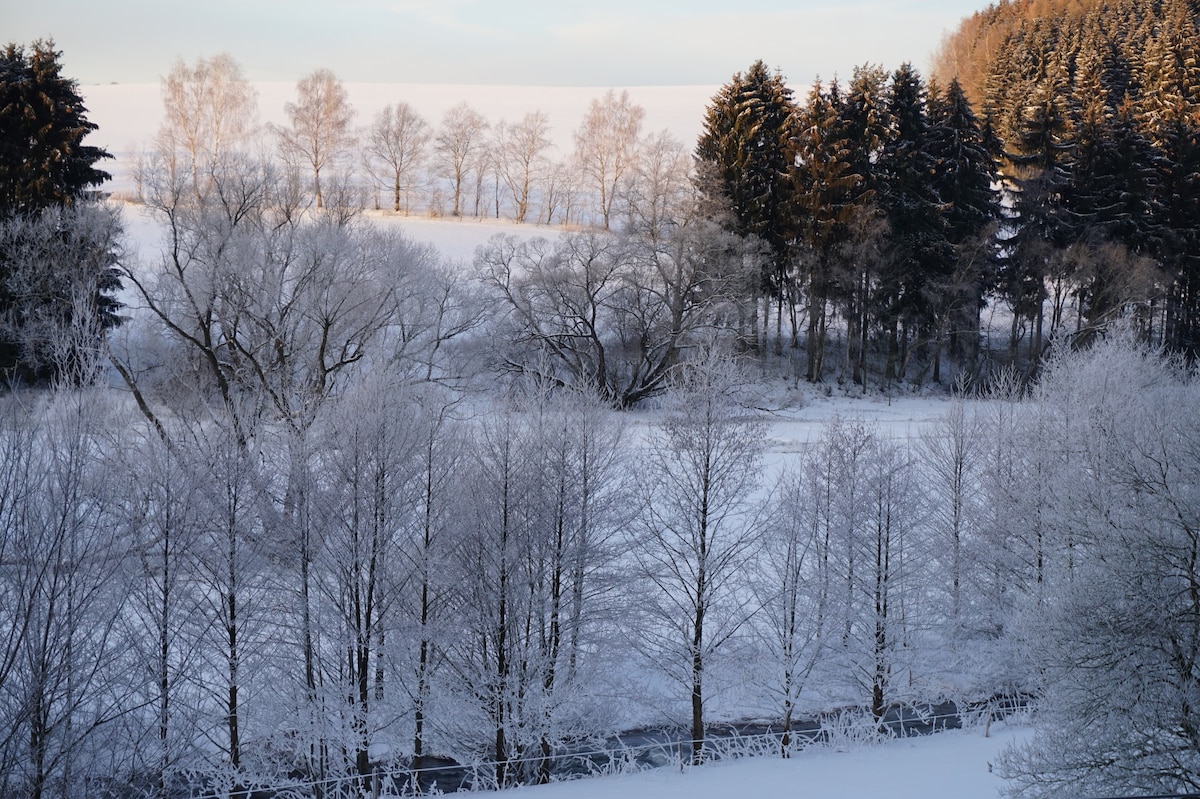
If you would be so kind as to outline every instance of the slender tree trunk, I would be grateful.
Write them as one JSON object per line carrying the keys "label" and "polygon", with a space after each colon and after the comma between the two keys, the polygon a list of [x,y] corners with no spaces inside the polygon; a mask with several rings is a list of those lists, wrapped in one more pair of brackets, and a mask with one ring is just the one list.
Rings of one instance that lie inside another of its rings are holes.
{"label": "slender tree trunk", "polygon": [[495,705],[495,746],[494,753],[497,788],[507,787],[508,777],[508,745],[506,737],[508,690],[510,664],[508,657],[508,605],[507,601],[508,579],[508,547],[510,512],[508,475],[504,475],[498,584],[496,642],[496,672],[497,684],[494,697]]}
{"label": "slender tree trunk", "polygon": [[699,547],[695,589],[691,674],[692,678],[691,703],[692,717],[691,731],[692,741],[692,763],[696,765],[702,763],[704,758],[705,732],[703,709],[704,627],[708,599],[707,562],[709,542],[708,537],[710,520],[709,511],[709,494],[712,479],[709,471],[706,467],[702,478],[697,537]]}
{"label": "slender tree trunk", "polygon": [[166,781],[169,763],[170,701],[170,678],[169,669],[170,647],[170,622],[171,598],[170,583],[172,579],[170,549],[171,537],[166,533],[163,538],[162,561],[163,574],[159,608],[158,647],[158,726],[159,760],[156,779],[160,799],[166,799],[167,786]]}

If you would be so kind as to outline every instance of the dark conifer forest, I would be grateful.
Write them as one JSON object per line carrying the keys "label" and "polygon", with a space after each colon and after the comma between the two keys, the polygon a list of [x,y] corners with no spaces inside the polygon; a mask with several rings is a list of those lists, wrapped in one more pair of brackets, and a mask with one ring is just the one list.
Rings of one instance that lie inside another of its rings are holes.
{"label": "dark conifer forest", "polygon": [[1042,0],[996,4],[968,19],[945,42],[935,70],[938,76],[958,77],[988,131],[998,141],[1003,186],[1012,197],[1014,231],[998,287],[1017,308],[1017,320],[1034,331],[1034,344],[1061,329],[1067,314],[1074,314],[1074,334],[1085,335],[1121,313],[1132,311],[1146,339],[1194,360],[1197,352],[1198,252],[1194,228],[1197,209],[1197,137],[1200,70],[1195,4],[1185,0],[1092,2]]}
{"label": "dark conifer forest", "polygon": [[[728,229],[760,239],[764,249],[761,328],[782,347],[784,320],[805,317],[805,329],[791,328],[791,345],[805,347],[808,380],[941,382],[948,362],[969,382],[1001,364],[1031,375],[1054,340],[1082,344],[1119,318],[1135,326],[1142,341],[1196,359],[1198,245],[1194,233],[1200,89],[1195,11],[1185,2],[1004,2],[972,16],[948,39],[928,80],[907,63],[890,71],[867,63],[848,76],[813,84],[799,102],[780,76],[758,62],[715,95],[697,151],[701,192],[731,213]],[[981,309],[1006,309],[1006,331],[993,330],[984,352],[980,348]],[[836,330],[836,357],[829,352],[832,330]]]}

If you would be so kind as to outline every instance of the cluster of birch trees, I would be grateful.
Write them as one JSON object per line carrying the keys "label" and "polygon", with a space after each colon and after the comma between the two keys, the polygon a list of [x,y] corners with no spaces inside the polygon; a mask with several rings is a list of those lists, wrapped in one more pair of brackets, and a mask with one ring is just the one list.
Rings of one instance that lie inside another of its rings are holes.
{"label": "cluster of birch trees", "polygon": [[[264,140],[284,167],[295,172],[319,209],[325,206],[380,209],[437,216],[495,217],[551,225],[587,224],[608,228],[625,214],[626,191],[642,163],[642,142],[652,149],[667,146],[686,154],[687,148],[664,133],[643,137],[644,109],[613,90],[593,100],[573,135],[574,151],[557,154],[547,113],[531,110],[518,121],[490,120],[464,101],[452,106],[435,125],[403,99],[383,107],[370,120],[359,120],[344,85],[330,69],[319,69],[297,81],[295,99],[284,106],[286,124],[268,126]],[[167,111],[209,101],[205,87],[216,87],[232,101],[215,133],[232,141],[257,123],[257,96],[242,76],[240,65],[226,54],[177,64],[162,82]],[[187,131],[184,142],[198,147],[202,131]]]}

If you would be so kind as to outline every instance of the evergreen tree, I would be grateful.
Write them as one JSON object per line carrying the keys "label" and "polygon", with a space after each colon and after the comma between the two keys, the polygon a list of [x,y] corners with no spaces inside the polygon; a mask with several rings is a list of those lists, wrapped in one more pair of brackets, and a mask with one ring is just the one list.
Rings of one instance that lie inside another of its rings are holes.
{"label": "evergreen tree", "polygon": [[940,381],[940,353],[947,340],[956,351],[967,336],[971,338],[969,355],[974,356],[985,292],[994,281],[995,259],[995,226],[1001,216],[999,197],[995,187],[997,178],[996,145],[988,127],[977,118],[960,83],[954,78],[941,96],[932,97],[930,105],[930,128],[926,150],[932,162],[931,180],[934,192],[940,201],[945,235],[953,250],[952,268],[935,287],[938,297],[933,380]]}
{"label": "evergreen tree", "polygon": [[736,73],[730,83],[723,86],[707,109],[696,150],[701,194],[710,215],[720,219],[735,235],[760,241],[766,251],[766,262],[759,278],[758,295],[782,302],[791,288],[791,247],[794,236],[789,169],[793,161],[792,130],[794,107],[792,92],[778,72],[771,74],[761,60],[755,62],[745,73]]}
{"label": "evergreen tree", "polygon": [[74,81],[61,76],[60,54],[50,42],[37,41],[29,49],[9,43],[0,54],[0,244],[0,377],[29,380],[60,377],[72,380],[88,379],[103,332],[119,323],[118,304],[111,295],[121,288],[116,269],[116,217],[82,203],[88,191],[110,177],[93,164],[110,155],[105,150],[81,144],[84,137],[98,126],[88,121]]}
{"label": "evergreen tree", "polygon": [[971,238],[1000,217],[999,197],[994,187],[997,177],[997,165],[987,129],[975,113],[958,81],[954,79],[939,98],[931,98],[930,127],[926,151],[933,164],[932,180],[936,194],[946,206],[944,213],[948,236],[955,245]]}
{"label": "evergreen tree", "polygon": [[885,244],[888,235],[887,222],[879,207],[881,177],[877,167],[888,130],[888,117],[885,101],[887,74],[881,67],[867,64],[855,68],[841,108],[841,119],[848,145],[847,157],[852,173],[861,176],[866,206],[865,213],[859,214],[855,232],[856,240],[847,248],[848,278],[841,299],[841,312],[847,323],[847,359],[854,381],[865,385],[868,345],[874,325],[872,294],[878,278],[879,248]]}
{"label": "evergreen tree", "polygon": [[50,206],[70,204],[91,188],[109,179],[110,175],[94,167],[97,161],[112,156],[101,148],[84,145],[81,140],[98,127],[86,119],[86,112],[75,81],[61,76],[60,51],[55,50],[52,41],[36,41],[29,49],[11,42],[0,53],[0,216],[37,211]]}
{"label": "evergreen tree", "polygon": [[803,108],[797,112],[795,164],[792,171],[797,213],[800,228],[801,258],[808,306],[806,347],[807,365],[806,379],[816,382],[822,379],[828,320],[831,302],[853,290],[853,265],[846,252],[875,192],[868,185],[868,177],[857,170],[866,162],[855,163],[852,159],[854,145],[845,119],[840,87],[836,79],[825,92],[818,79],[813,84]]}
{"label": "evergreen tree", "polygon": [[1045,79],[1039,81],[1019,112],[1013,137],[1007,144],[1005,180],[1013,196],[1014,219],[1010,222],[1015,232],[1007,242],[1008,251],[1001,270],[1001,290],[1013,308],[1011,346],[1015,357],[1020,339],[1028,332],[1030,356],[1035,361],[1041,357],[1045,342],[1044,303],[1047,297],[1046,280],[1058,277],[1055,273],[1070,235],[1063,199],[1069,177],[1072,144],[1069,132],[1070,121],[1066,101],[1065,66],[1060,62]]}
{"label": "evergreen tree", "polygon": [[1200,355],[1200,230],[1195,223],[1200,217],[1200,130],[1184,119],[1179,119],[1172,124],[1164,125],[1161,131],[1163,162],[1158,176],[1159,242],[1158,257],[1166,273],[1167,293],[1165,303],[1162,338],[1166,346],[1193,361]]}
{"label": "evergreen tree", "polygon": [[[1073,154],[1070,176],[1064,196],[1074,256],[1068,260],[1078,302],[1077,327],[1083,333],[1100,324],[1111,315],[1121,311],[1126,301],[1138,299],[1136,257],[1149,251],[1157,235],[1154,229],[1155,168],[1159,159],[1145,136],[1136,127],[1130,102],[1114,109],[1099,55],[1092,53],[1083,59],[1073,92]],[[1062,309],[1055,306],[1055,327]]]}
{"label": "evergreen tree", "polygon": [[893,72],[887,97],[888,131],[878,163],[881,179],[880,202],[890,226],[891,236],[875,296],[878,318],[885,332],[887,355],[884,376],[886,380],[903,379],[913,340],[928,334],[932,328],[935,312],[934,286],[946,283],[953,268],[953,252],[946,234],[942,205],[929,177],[935,171],[935,161],[928,148],[930,134],[925,83],[917,71],[908,63]]}
{"label": "evergreen tree", "polygon": [[1200,352],[1200,233],[1194,221],[1200,217],[1200,121],[1200,36],[1194,15],[1185,2],[1169,2],[1164,11],[1165,22],[1147,46],[1137,78],[1143,89],[1136,108],[1138,123],[1162,158],[1158,161],[1156,214],[1157,256],[1166,275],[1161,337],[1166,346],[1193,361]]}
{"label": "evergreen tree", "polygon": [[1200,123],[1200,33],[1194,0],[1041,0],[997,4],[967,20],[947,41],[938,65],[942,72],[963,70],[971,78],[968,91],[981,94],[983,114],[1010,153],[1005,176],[1015,214],[1004,226],[1013,235],[1005,251],[1002,292],[1015,308],[1013,341],[1028,335],[1034,356],[1042,349],[1041,310],[1046,296],[1053,296],[1051,330],[1062,326],[1065,298],[1075,296],[1080,328],[1091,328],[1113,315],[1134,313],[1143,336],[1194,358],[1200,336],[1200,238],[1193,229],[1197,216],[1195,139]]}

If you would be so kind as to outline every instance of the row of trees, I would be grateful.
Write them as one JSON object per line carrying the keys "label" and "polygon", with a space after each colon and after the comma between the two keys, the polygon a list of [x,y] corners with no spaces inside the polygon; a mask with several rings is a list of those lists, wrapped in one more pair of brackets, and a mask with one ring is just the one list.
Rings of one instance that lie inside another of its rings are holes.
{"label": "row of trees", "polygon": [[[284,166],[303,181],[321,209],[329,192],[341,210],[362,207],[350,177],[356,159],[389,195],[394,210],[409,210],[418,183],[444,190],[451,214],[508,214],[517,220],[580,222],[635,232],[687,227],[696,215],[734,236],[758,275],[738,287],[737,334],[752,348],[804,347],[805,377],[821,382],[832,367],[839,379],[862,384],[876,371],[883,381],[941,379],[946,357],[977,374],[990,354],[981,344],[983,308],[1002,301],[1010,310],[1009,357],[1036,366],[1050,341],[1059,335],[1088,336],[1121,315],[1137,311],[1146,336],[1190,354],[1188,225],[1179,176],[1189,174],[1183,147],[1191,130],[1183,89],[1189,78],[1162,65],[1184,52],[1197,26],[1186,10],[1162,8],[1163,29],[1183,32],[1153,39],[1163,58],[1138,60],[1135,68],[1097,56],[1104,28],[1090,26],[1092,46],[1067,50],[1045,22],[1015,29],[990,70],[980,117],[957,80],[931,86],[908,64],[889,74],[876,66],[858,67],[848,84],[815,82],[800,106],[783,80],[759,62],[721,89],[708,110],[693,169],[680,145],[668,136],[641,136],[642,109],[611,93],[595,101],[576,134],[572,166],[549,167],[548,120],[540,112],[494,127],[465,105],[451,109],[436,132],[404,102],[388,107],[355,138],[347,93],[331,71],[319,70],[297,84],[297,101],[286,106],[290,124],[275,131]],[[231,58],[222,56],[176,67],[163,83],[170,129],[183,130],[192,151],[208,140],[218,149],[245,143],[255,123],[254,97]],[[689,202],[678,201],[680,178],[695,183]],[[1129,89],[1151,84],[1156,88],[1126,102]],[[835,360],[825,355],[832,334],[839,347]],[[1062,68],[1045,67],[1055,52]]]}
{"label": "row of trees", "polygon": [[[691,732],[694,761],[703,760],[709,717],[762,716],[789,726],[802,714],[850,702],[880,717],[894,702],[936,696],[979,698],[1001,690],[1031,690],[1043,697],[1042,719],[1059,744],[1012,752],[1002,765],[1035,795],[1049,779],[1161,792],[1191,787],[1195,635],[1195,444],[1179,410],[1195,402],[1196,381],[1134,346],[1118,343],[1054,362],[1033,404],[1007,397],[976,405],[958,402],[917,437],[899,440],[865,422],[834,418],[800,456],[763,475],[767,428],[746,408],[745,378],[719,357],[686,368],[644,441],[591,397],[530,383],[481,416],[446,388],[361,372],[299,431],[252,407],[248,385],[235,405],[171,402],[171,417],[138,415],[103,388],[10,396],[5,402],[0,588],[8,608],[0,641],[2,795],[88,794],[129,785],[162,796],[189,782],[232,791],[300,775],[327,784],[370,775],[376,762],[422,767],[430,755],[492,760],[496,785],[549,779],[552,756],[569,744],[650,720],[677,724]],[[1100,373],[1114,390],[1094,391]]]}
{"label": "row of trees", "polygon": [[[608,229],[622,207],[618,200],[637,163],[644,109],[631,103],[627,93],[610,92],[594,100],[574,136],[575,150],[556,159],[549,118],[542,111],[531,111],[517,121],[490,121],[464,102],[450,108],[436,127],[404,100],[384,107],[364,127],[355,127],[356,114],[343,83],[329,69],[318,69],[296,83],[296,99],[284,106],[288,124],[271,127],[281,162],[303,176],[319,210],[329,201],[341,206],[381,205],[406,214],[417,211],[440,215],[504,216],[519,222],[593,224]],[[257,133],[257,98],[232,57],[220,55],[191,64],[177,63],[162,83],[167,115],[173,127],[186,129],[185,140],[194,148],[214,141],[217,148],[242,147]]]}
{"label": "row of trees", "polygon": [[[759,62],[722,89],[709,108],[694,163],[669,135],[641,136],[642,109],[611,93],[595,102],[578,130],[571,169],[544,170],[547,120],[535,112],[516,125],[500,124],[489,139],[485,119],[467,107],[452,109],[436,133],[405,104],[390,106],[356,139],[345,89],[331,72],[321,69],[302,80],[286,110],[291,124],[273,129],[275,146],[256,154],[294,182],[296,199],[345,216],[363,205],[348,179],[354,162],[370,163],[369,174],[385,177],[395,208],[418,163],[432,166],[456,213],[509,210],[515,219],[573,219],[639,236],[657,252],[723,253],[722,265],[700,274],[706,293],[730,300],[723,321],[751,349],[803,347],[805,377],[821,382],[831,371],[847,382],[941,379],[947,357],[977,374],[996,350],[981,345],[983,307],[1003,303],[1010,310],[1009,357],[1037,365],[1049,341],[1060,335],[1086,337],[1124,313],[1136,313],[1147,337],[1190,355],[1193,320],[1190,192],[1189,51],[1197,34],[1194,17],[1180,4],[1147,7],[1130,3],[1128,30],[1152,39],[1154,56],[1134,55],[1129,36],[1085,13],[1030,18],[1017,25],[1007,4],[992,13],[1009,44],[993,51],[978,118],[958,81],[930,86],[908,64],[888,74],[873,66],[858,68],[848,84],[816,82],[798,107],[783,79]],[[167,122],[141,170],[179,169],[162,154],[186,154],[193,194],[208,192],[206,173],[246,156],[257,129],[256,98],[232,58],[221,56],[175,67],[163,83]],[[36,299],[57,292],[65,309],[70,291],[102,297],[115,287],[111,259],[94,267],[96,287],[61,288],[28,271],[11,279],[10,294],[24,296],[25,311],[10,310],[11,326],[28,330],[27,340],[9,342],[10,375],[46,376],[49,346],[31,320],[71,316]],[[81,119],[57,124],[73,142],[76,195],[103,177],[90,165],[105,154],[78,144],[89,127],[73,94],[62,103]],[[655,390],[657,379],[639,377],[616,389],[602,367],[586,377],[625,405]],[[632,340],[618,322],[596,334],[623,348]],[[97,308],[98,331],[115,323],[115,307]],[[54,184],[14,161],[14,176]],[[654,374],[661,359],[651,354],[638,372]],[[1105,43],[1120,42],[1111,58],[1103,57]],[[677,324],[666,338],[675,342],[683,331]]]}
{"label": "row of trees", "polygon": [[[621,235],[595,237],[581,256],[580,240],[563,243],[553,262],[599,264],[619,280],[585,278],[584,303],[609,312],[585,337],[574,333],[582,309],[553,285],[563,276],[542,268],[535,294],[552,302],[539,320],[536,297],[519,298],[507,281],[546,254],[491,249],[481,264],[519,325],[512,335],[547,347],[571,380],[593,383],[605,398],[626,406],[656,392],[698,323],[724,329],[763,354],[773,333],[776,353],[803,346],[803,374],[812,382],[835,376],[864,385],[873,373],[884,381],[941,379],[947,357],[976,374],[994,352],[981,344],[983,307],[1003,299],[1011,309],[1010,354],[1037,363],[1048,341],[1064,331],[1083,336],[1136,307],[1146,332],[1186,351],[1186,302],[1158,302],[1168,288],[1156,246],[1187,241],[1186,229],[1155,239],[1151,209],[1178,209],[1179,205],[1146,201],[1125,178],[1149,190],[1150,149],[1122,145],[1102,102],[1089,104],[1090,138],[1067,141],[1054,131],[1012,130],[1007,151],[995,135],[1003,104],[991,101],[981,122],[956,81],[941,91],[906,65],[889,75],[874,67],[859,68],[848,85],[814,83],[804,106],[796,106],[785,83],[760,62],[721,90],[710,106],[694,162],[669,135],[640,136],[641,109],[612,94],[596,101],[577,134],[574,171],[588,188],[590,220]],[[221,56],[175,67],[164,81],[165,122],[154,149],[143,158],[138,181],[144,199],[163,170],[188,183],[197,200],[237,161],[269,162],[289,182],[296,210],[309,202],[342,218],[362,207],[347,181],[353,113],[340,82],[323,69],[301,81],[287,111],[292,124],[275,130],[277,147],[252,155],[257,101],[235,62]],[[483,152],[493,154],[493,200],[499,204],[501,182],[516,219],[524,219],[539,201],[579,220],[580,195],[553,181],[539,185],[543,115],[497,129],[526,146],[484,147],[484,120],[468,108],[450,112],[435,140],[445,186],[452,186],[456,213],[463,213],[473,184],[477,205],[484,196]],[[385,108],[363,145],[387,162],[393,191],[432,141],[429,127],[404,105]],[[43,375],[54,358],[33,323],[25,325],[24,360]],[[113,271],[100,264],[89,267],[100,298],[115,286]],[[44,288],[32,278],[12,283],[30,297]],[[116,318],[110,305],[94,313],[104,330]],[[1002,213],[999,186],[1008,192],[1010,211]],[[609,352],[626,362],[610,374]],[[506,356],[503,362],[529,368],[525,358]]]}
{"label": "row of trees", "polygon": [[[365,778],[377,759],[421,766],[431,754],[492,759],[495,784],[548,779],[552,754],[569,743],[651,719],[686,725],[699,762],[710,714],[793,718],[809,709],[857,703],[878,717],[904,698],[1028,689],[1044,697],[1055,735],[1079,745],[1014,751],[1001,766],[1031,793],[1087,772],[1106,784],[1159,793],[1186,788],[1195,764],[1196,538],[1194,376],[1125,341],[1052,361],[1029,405],[1006,393],[979,407],[955,403],[944,420],[910,443],[856,421],[834,420],[790,463],[764,469],[767,435],[730,350],[748,330],[761,339],[772,304],[778,331],[795,262],[771,257],[772,227],[736,229],[763,196],[734,204],[703,161],[695,183],[676,146],[645,147],[638,181],[626,185],[621,234],[581,233],[553,244],[495,239],[468,276],[330,200],[319,213],[302,172],[244,144],[243,86],[211,74],[168,95],[168,119],[140,174],[140,198],[164,234],[153,261],[121,263],[138,314],[101,337],[94,281],[65,315],[40,315],[60,378],[56,390],[5,395],[0,513],[0,661],[0,796],[138,789],[167,796],[184,782],[235,793],[297,773],[322,785]],[[115,218],[83,200],[86,182],[45,214],[16,213],[5,224],[54,242],[53,266],[114,277],[111,238],[88,236],[84,218],[115,237]],[[901,253],[930,265],[946,241],[931,234],[889,254],[862,278],[862,342],[895,342],[898,376],[923,317],[903,303],[893,331],[869,300],[922,278],[888,271]],[[905,177],[945,124],[910,147],[889,134],[867,164],[888,163],[878,206],[901,218],[925,197]],[[906,69],[872,78],[889,108],[922,109],[919,77]],[[849,217],[826,216],[832,258],[921,232],[843,237]],[[671,388],[643,436],[630,436],[609,405],[634,403]],[[850,120],[840,89],[815,87],[813,108]],[[104,388],[105,358],[133,401]],[[522,375],[492,391],[497,360]]]}
{"label": "row of trees", "polygon": [[[977,372],[980,366],[981,309],[993,298],[1006,295],[1000,252],[1001,195],[997,188],[997,143],[974,113],[959,83],[932,87],[908,64],[889,74],[877,66],[859,67],[848,84],[815,82],[802,105],[797,105],[782,76],[758,62],[724,87],[710,105],[696,153],[698,181],[706,214],[740,237],[759,243],[761,257],[757,292],[760,310],[747,320],[747,332],[760,348],[773,333],[775,351],[804,346],[807,379],[820,382],[832,368],[839,380],[865,384],[869,374],[880,371],[883,381],[941,379],[942,360],[948,356]],[[832,335],[841,340],[837,363],[826,355]],[[1020,336],[1014,326],[1013,349]]]}

